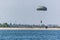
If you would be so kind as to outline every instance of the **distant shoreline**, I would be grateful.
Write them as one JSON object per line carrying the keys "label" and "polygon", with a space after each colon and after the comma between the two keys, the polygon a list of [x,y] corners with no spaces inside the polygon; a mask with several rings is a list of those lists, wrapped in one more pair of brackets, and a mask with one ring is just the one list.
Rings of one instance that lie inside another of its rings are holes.
{"label": "distant shoreline", "polygon": [[0,30],[60,30],[60,28],[0,28]]}

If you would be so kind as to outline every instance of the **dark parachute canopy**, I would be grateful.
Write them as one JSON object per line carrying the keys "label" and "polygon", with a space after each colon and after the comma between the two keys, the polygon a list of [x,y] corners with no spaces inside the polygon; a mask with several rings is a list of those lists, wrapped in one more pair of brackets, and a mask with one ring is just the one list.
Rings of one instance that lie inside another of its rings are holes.
{"label": "dark parachute canopy", "polygon": [[37,8],[37,11],[47,11],[47,7],[43,6],[39,6],[41,7]]}

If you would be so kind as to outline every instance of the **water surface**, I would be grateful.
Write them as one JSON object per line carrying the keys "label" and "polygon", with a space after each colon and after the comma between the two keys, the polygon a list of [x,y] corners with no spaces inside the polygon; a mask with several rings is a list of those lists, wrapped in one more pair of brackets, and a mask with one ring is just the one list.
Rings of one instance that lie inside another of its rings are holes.
{"label": "water surface", "polygon": [[0,40],[60,40],[60,30],[0,30]]}

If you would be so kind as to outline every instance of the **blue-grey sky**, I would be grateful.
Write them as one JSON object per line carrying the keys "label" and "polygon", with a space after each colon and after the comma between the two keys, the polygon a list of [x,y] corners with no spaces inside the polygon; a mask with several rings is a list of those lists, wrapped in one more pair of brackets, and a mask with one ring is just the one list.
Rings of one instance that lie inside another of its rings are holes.
{"label": "blue-grey sky", "polygon": [[[60,0],[0,0],[0,23],[6,23],[4,22],[10,23],[14,23],[27,24],[34,24],[39,25],[40,24],[40,20],[44,21],[43,22],[43,24],[55,24],[60,25]],[[39,7],[40,6],[46,6],[48,10],[46,11],[38,11],[35,9]]]}

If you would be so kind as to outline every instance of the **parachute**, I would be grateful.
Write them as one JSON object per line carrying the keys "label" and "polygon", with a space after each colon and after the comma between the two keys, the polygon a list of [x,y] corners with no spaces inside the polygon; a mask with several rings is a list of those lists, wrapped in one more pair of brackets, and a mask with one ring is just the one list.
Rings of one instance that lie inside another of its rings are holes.
{"label": "parachute", "polygon": [[37,7],[37,11],[47,11],[47,7],[43,6],[42,6],[38,8]]}

